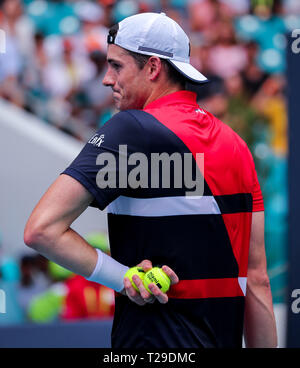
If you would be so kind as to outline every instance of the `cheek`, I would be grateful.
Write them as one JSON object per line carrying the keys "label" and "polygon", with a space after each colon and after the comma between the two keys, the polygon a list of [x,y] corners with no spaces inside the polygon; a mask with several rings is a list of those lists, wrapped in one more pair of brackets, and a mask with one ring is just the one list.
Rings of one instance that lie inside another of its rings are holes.
{"label": "cheek", "polygon": [[127,96],[130,92],[132,88],[132,80],[129,78],[120,78],[118,81],[118,87],[120,88],[122,96]]}
{"label": "cheek", "polygon": [[125,76],[123,75],[118,81],[118,85],[121,90],[122,97],[123,103],[126,103],[131,106],[135,106],[133,107],[137,109],[136,105],[143,106],[143,102],[145,93],[145,86],[144,79],[139,75],[138,71],[132,71]]}
{"label": "cheek", "polygon": [[138,92],[136,84],[133,78],[129,78],[127,82],[122,85],[122,89],[125,97],[132,99]]}

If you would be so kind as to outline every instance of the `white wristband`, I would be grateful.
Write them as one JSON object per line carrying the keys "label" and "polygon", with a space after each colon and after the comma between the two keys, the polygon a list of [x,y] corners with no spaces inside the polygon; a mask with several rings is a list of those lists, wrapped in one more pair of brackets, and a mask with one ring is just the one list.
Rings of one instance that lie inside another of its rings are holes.
{"label": "white wristband", "polygon": [[91,275],[87,279],[90,281],[96,282],[106,286],[118,292],[119,292],[124,288],[123,281],[124,276],[129,267],[123,265],[112,258],[98,249],[96,249],[98,256],[97,263],[94,270]]}

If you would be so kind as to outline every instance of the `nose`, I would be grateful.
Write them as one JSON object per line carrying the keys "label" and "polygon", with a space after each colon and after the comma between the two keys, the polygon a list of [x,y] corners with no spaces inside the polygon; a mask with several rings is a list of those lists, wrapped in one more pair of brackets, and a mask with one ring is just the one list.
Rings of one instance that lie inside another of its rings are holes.
{"label": "nose", "polygon": [[102,81],[102,84],[105,86],[112,87],[115,83],[112,72],[111,73],[110,68],[108,68],[106,72]]}

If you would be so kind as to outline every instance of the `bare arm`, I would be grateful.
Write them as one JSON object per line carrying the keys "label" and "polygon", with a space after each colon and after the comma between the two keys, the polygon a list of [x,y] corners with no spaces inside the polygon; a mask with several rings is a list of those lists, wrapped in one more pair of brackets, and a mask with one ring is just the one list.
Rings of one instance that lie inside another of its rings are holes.
{"label": "bare arm", "polygon": [[89,277],[94,270],[97,260],[97,255],[96,250],[87,243],[80,235],[70,228],[72,223],[89,205],[93,199],[92,195],[78,182],[69,176],[65,175],[60,175],[43,196],[31,214],[26,225],[24,233],[24,240],[27,245],[34,249],[47,258],[55,262],[72,271],[85,277]]}
{"label": "bare arm", "polygon": [[[92,195],[78,182],[68,175],[61,175],[50,187],[41,199],[34,209],[27,222],[24,233],[24,240],[26,244],[47,258],[76,273],[89,278],[94,271],[98,257],[96,250],[92,247],[76,232],[70,228],[73,221],[86,209],[93,199]],[[161,292],[156,285],[151,286],[153,297],[146,291],[139,277],[137,281],[141,290],[141,295],[134,290],[129,280],[124,280],[124,288],[122,293],[129,296],[131,300],[143,306],[148,300],[156,298],[160,302],[165,304],[168,300],[167,295]],[[170,268],[166,267],[166,272],[170,276],[172,283],[178,282],[178,278]],[[146,269],[150,269],[152,265],[150,261],[145,261],[141,263]]]}
{"label": "bare arm", "polygon": [[267,273],[266,258],[264,240],[264,212],[253,212],[252,221],[248,267],[248,273],[244,323],[244,332],[246,347],[253,348],[271,348],[277,346],[277,337],[275,319],[273,309],[272,298],[269,279]]}

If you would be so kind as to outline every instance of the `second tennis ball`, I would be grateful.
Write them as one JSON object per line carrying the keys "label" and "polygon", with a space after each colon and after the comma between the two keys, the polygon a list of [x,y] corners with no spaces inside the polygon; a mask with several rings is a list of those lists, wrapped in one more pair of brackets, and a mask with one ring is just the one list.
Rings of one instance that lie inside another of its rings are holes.
{"label": "second tennis ball", "polygon": [[167,292],[170,286],[171,282],[170,278],[167,275],[162,269],[158,267],[155,267],[150,270],[146,272],[143,282],[145,287],[147,291],[151,293],[150,289],[148,287],[149,284],[152,283],[156,284],[163,293]]}
{"label": "second tennis ball", "polygon": [[132,279],[133,275],[138,275],[142,281],[143,281],[145,274],[145,272],[142,267],[138,267],[137,266],[133,267],[130,267],[132,268],[128,269],[124,276],[124,277],[128,277],[130,279],[131,283],[135,290],[139,292],[139,290],[135,284]]}

